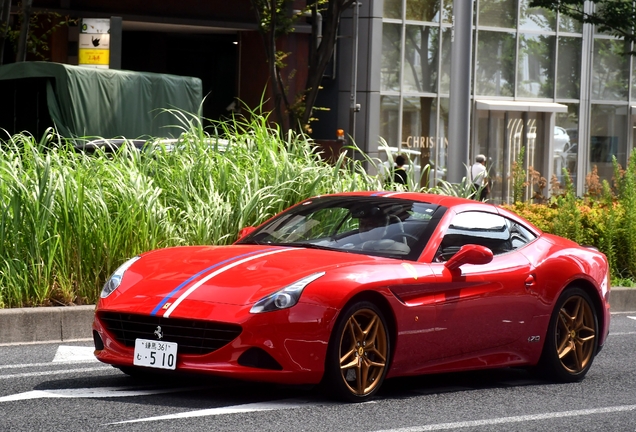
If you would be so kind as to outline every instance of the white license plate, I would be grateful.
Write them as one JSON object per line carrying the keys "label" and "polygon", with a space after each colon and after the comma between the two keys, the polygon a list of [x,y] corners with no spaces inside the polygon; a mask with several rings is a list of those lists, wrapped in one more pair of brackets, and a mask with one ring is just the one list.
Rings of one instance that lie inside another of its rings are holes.
{"label": "white license plate", "polygon": [[177,343],[157,341],[157,340],[136,339],[135,343],[134,358],[134,365],[141,366],[164,369],[168,369],[175,370],[177,358]]}

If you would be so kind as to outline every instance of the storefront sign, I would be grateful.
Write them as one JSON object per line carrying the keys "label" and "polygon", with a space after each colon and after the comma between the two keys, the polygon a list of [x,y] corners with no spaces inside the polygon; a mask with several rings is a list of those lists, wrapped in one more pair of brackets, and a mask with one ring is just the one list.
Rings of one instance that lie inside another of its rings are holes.
{"label": "storefront sign", "polygon": [[100,68],[109,68],[110,46],[110,19],[82,19],[81,24],[79,40],[79,65]]}
{"label": "storefront sign", "polygon": [[443,148],[448,148],[448,140],[445,136],[442,141],[442,137],[424,136],[408,136],[405,143],[403,143],[405,148],[418,148],[422,149]]}

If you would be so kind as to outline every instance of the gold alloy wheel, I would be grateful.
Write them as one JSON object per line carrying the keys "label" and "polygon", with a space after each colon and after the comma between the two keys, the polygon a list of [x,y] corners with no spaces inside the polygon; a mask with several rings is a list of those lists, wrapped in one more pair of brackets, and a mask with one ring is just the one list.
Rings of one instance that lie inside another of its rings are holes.
{"label": "gold alloy wheel", "polygon": [[566,301],[560,310],[556,330],[556,346],[559,359],[564,368],[569,372],[575,374],[583,371],[592,360],[594,352],[596,332],[594,314],[591,306],[582,296],[573,296]]}
{"label": "gold alloy wheel", "polygon": [[388,355],[388,341],[386,331],[381,318],[376,312],[370,309],[360,309],[351,316],[344,327],[341,338],[339,355],[341,376],[349,390],[356,396],[364,396],[373,391],[379,384],[386,368]]}

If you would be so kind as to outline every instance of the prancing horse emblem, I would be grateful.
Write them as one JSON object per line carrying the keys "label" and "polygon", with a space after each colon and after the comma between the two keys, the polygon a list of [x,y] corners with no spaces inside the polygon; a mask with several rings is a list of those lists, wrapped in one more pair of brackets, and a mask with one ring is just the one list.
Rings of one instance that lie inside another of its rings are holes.
{"label": "prancing horse emblem", "polygon": [[161,340],[163,337],[163,333],[161,327],[162,326],[157,326],[154,332],[154,335],[158,338],[156,339]]}

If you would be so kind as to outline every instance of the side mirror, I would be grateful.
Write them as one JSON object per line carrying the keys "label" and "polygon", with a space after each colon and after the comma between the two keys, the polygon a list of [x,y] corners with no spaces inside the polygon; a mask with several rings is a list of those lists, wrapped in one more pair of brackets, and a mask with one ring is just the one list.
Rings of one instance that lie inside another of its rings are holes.
{"label": "side mirror", "polygon": [[446,268],[452,271],[465,264],[473,264],[475,265],[486,264],[492,261],[493,257],[492,251],[488,248],[483,246],[473,244],[469,244],[461,247],[459,251],[454,255],[444,264]]}
{"label": "side mirror", "polygon": [[239,240],[245,237],[255,231],[256,227],[250,226],[242,228],[239,232],[238,240],[239,238]]}

